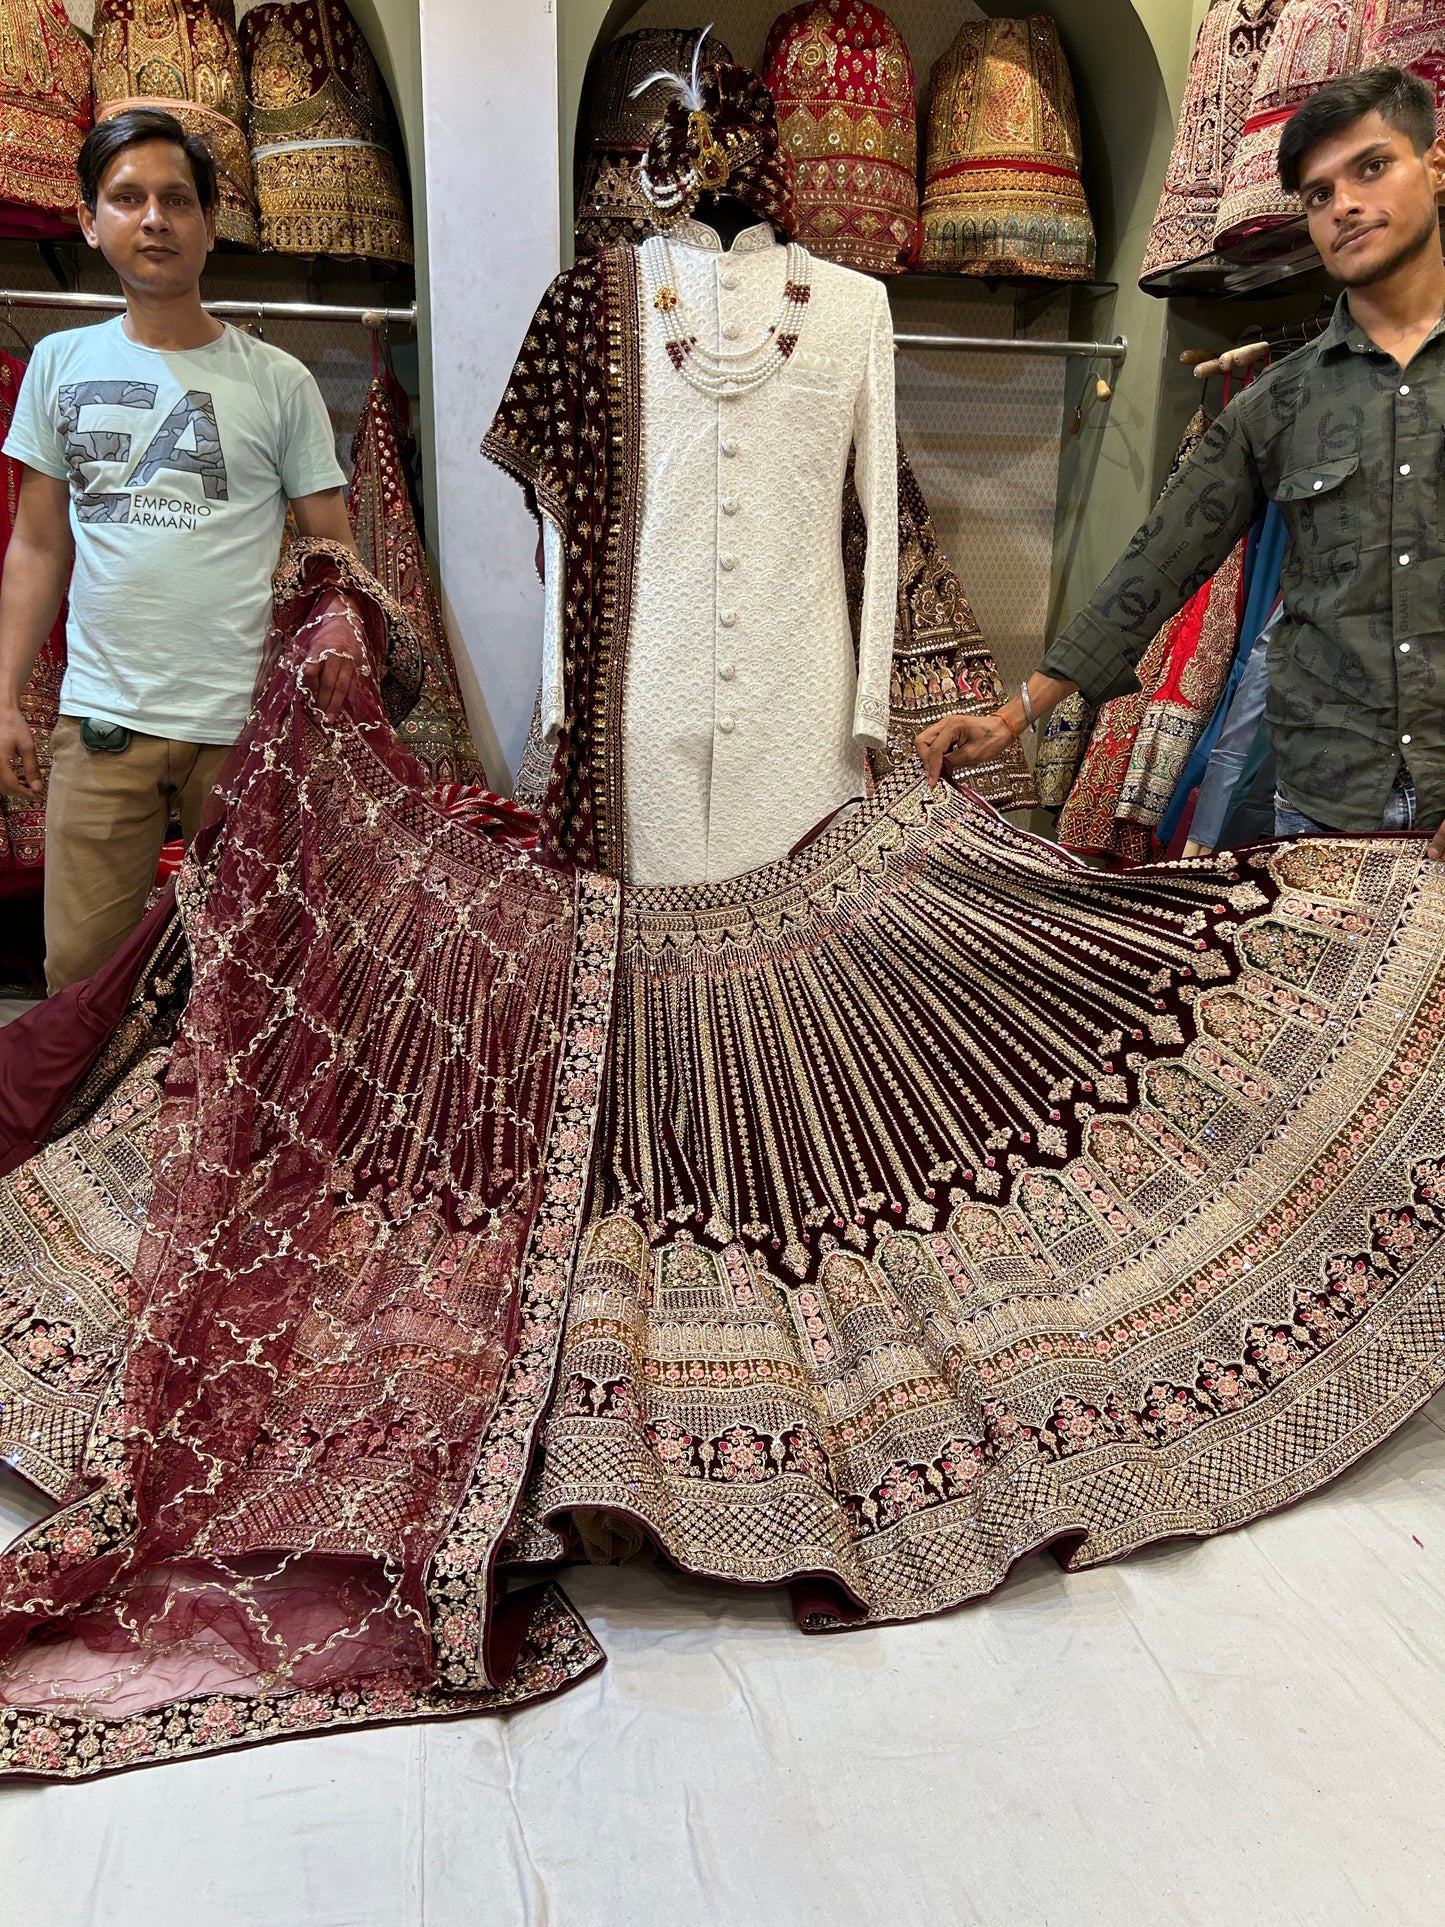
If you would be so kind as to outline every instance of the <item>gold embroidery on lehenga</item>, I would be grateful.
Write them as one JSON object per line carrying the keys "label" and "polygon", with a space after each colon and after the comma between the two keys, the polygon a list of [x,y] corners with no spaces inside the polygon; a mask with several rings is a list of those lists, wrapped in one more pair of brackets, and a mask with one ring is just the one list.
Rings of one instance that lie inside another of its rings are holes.
{"label": "gold embroidery on lehenga", "polygon": [[409,263],[413,260],[411,226],[394,154],[386,99],[372,54],[349,11],[337,0],[266,0],[243,17],[242,37],[251,102],[250,139],[263,247],[283,253],[319,253]]}
{"label": "gold embroidery on lehenga", "polygon": [[[829,833],[801,860],[723,887],[639,893],[627,913],[605,1161],[572,1297],[556,1400],[524,1513],[523,1550],[544,1548],[573,1508],[626,1514],[684,1568],[753,1584],[830,1572],[839,1591],[808,1614],[814,1629],[938,1610],[993,1588],[1022,1553],[1062,1538],[1083,1566],[1173,1533],[1210,1533],[1306,1494],[1380,1439],[1445,1379],[1445,1135],[1438,1096],[1445,1077],[1445,893],[1416,846],[1313,842],[1266,853],[1253,871],[1215,862],[1142,873],[1129,882],[1073,870],[1093,945],[1068,966],[1068,861],[945,798],[936,803],[895,778],[863,819]],[[1007,922],[963,934],[921,877],[959,864],[949,902],[981,901],[1007,872],[1022,889]],[[958,1076],[931,1025],[925,983],[972,1037],[973,1069]],[[1159,895],[1124,953],[1113,950],[1132,891]],[[1003,1075],[1015,1088],[988,1116],[968,1106]],[[888,878],[912,873],[891,917]]]}
{"label": "gold embroidery on lehenga", "polygon": [[[64,1776],[362,1719],[424,1717],[500,1704],[486,1642],[493,1558],[561,1557],[578,1536],[612,1556],[644,1530],[679,1567],[743,1583],[797,1582],[799,1617],[814,1631],[938,1612],[993,1589],[1023,1555],[1051,1544],[1079,1568],[1169,1536],[1212,1534],[1306,1495],[1378,1443],[1445,1380],[1445,882],[1417,840],[1322,839],[1114,876],[1017,832],[960,790],[898,777],[796,859],[720,885],[623,893],[602,877],[579,877],[569,964],[560,914],[567,880],[519,865],[514,885],[542,916],[549,968],[570,971],[555,1082],[518,1310],[523,1330],[467,1489],[426,1573],[428,1616],[444,1678],[431,1694],[390,1679],[353,1693],[210,1694],[125,1723],[13,1707],[0,1713],[0,1765]],[[452,923],[469,930],[480,890],[476,858],[425,819],[399,777],[386,830],[376,773],[352,761],[317,777],[338,786],[329,836],[384,857],[380,952],[389,971],[420,914],[440,953]],[[58,1565],[122,1540],[131,1516],[118,1423],[102,1408],[90,1463],[116,1481],[21,1542]],[[387,1099],[417,1095],[419,1125],[450,1114],[403,1013],[438,1016],[431,977],[347,1035],[388,1066]],[[0,1217],[58,1278],[75,1274],[75,1237],[41,1159],[0,1182]],[[439,1304],[453,1306],[467,1267],[411,1185],[398,1173],[391,1259],[436,1266]],[[553,1690],[594,1662],[583,1633],[556,1598],[539,1604],[519,1690]],[[331,1246],[367,1258],[366,1222],[342,1211]],[[497,958],[535,971],[539,940],[498,935]],[[97,1305],[130,1289],[122,1247],[114,1283],[87,1271]],[[283,1427],[265,1449],[307,1455],[317,1442]],[[24,1352],[36,1309],[23,1305],[9,1323]],[[105,1224],[130,1182],[108,1175]],[[83,1384],[71,1402],[83,1418],[101,1397]],[[374,1449],[407,1455],[401,1425]],[[25,1355],[48,1365],[49,1331]]]}

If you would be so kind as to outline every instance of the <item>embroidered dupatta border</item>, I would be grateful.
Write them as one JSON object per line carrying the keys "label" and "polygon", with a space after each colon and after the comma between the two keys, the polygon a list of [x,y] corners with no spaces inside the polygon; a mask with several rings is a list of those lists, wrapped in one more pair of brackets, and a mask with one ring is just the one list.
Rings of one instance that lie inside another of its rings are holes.
{"label": "embroidered dupatta border", "polygon": [[592,686],[591,777],[597,867],[615,878],[626,874],[626,828],[621,720],[631,627],[642,471],[641,313],[637,256],[633,249],[621,248],[604,253],[604,288],[609,349],[606,373],[608,453],[608,520],[603,582],[603,614]]}
{"label": "embroidered dupatta border", "polygon": [[530,1619],[512,1675],[503,1687],[459,1693],[417,1688],[397,1679],[378,1679],[364,1687],[330,1692],[304,1691],[280,1696],[212,1695],[181,1701],[126,1720],[83,1719],[0,1707],[0,1779],[89,1780],[129,1768],[168,1763],[275,1741],[424,1720],[447,1720],[508,1709],[554,1696],[600,1668],[605,1655],[559,1588],[549,1583],[535,1590]]}
{"label": "embroidered dupatta border", "polygon": [[[608,879],[581,873],[574,881],[571,963],[547,1128],[541,1192],[517,1278],[519,1344],[506,1373],[496,1408],[476,1448],[467,1493],[424,1572],[440,1681],[435,1687],[384,1675],[340,1687],[272,1695],[200,1694],[173,1701],[130,1719],[98,1719],[13,1707],[0,1709],[0,1773],[70,1778],[332,1728],[415,1718],[451,1717],[516,1705],[560,1690],[602,1663],[602,1653],[560,1594],[548,1588],[493,1610],[491,1578],[498,1548],[518,1504],[531,1459],[533,1436],[550,1397],[597,1119],[620,922],[620,886]],[[100,1496],[104,1532],[117,1546],[135,1530],[134,1506],[128,1489]]]}
{"label": "embroidered dupatta border", "polygon": [[620,927],[620,886],[611,879],[583,872],[577,875],[576,916],[570,995],[543,1160],[544,1192],[530,1231],[519,1282],[520,1337],[490,1423],[481,1441],[467,1493],[428,1564],[426,1586],[439,1679],[447,1687],[475,1692],[504,1687],[493,1637],[494,1579],[499,1551],[521,1502],[532,1460],[536,1434],[551,1399],[582,1221],[602,1093],[602,1073],[611,1021]]}
{"label": "embroidered dupatta border", "polygon": [[560,531],[569,550],[564,656],[566,720],[549,769],[540,813],[551,845],[568,860],[619,877],[625,870],[625,819],[620,721],[631,620],[641,477],[642,414],[639,285],[635,253],[629,248],[610,248],[557,277],[539,307],[481,452],[522,486],[534,514]]}

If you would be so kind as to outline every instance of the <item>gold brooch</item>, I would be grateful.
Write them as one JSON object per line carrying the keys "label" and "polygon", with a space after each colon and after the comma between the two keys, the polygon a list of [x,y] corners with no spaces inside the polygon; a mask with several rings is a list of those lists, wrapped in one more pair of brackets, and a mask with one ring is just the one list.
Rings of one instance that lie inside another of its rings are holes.
{"label": "gold brooch", "polygon": [[731,163],[726,146],[715,138],[708,113],[698,110],[689,115],[689,139],[696,147],[695,169],[706,190],[719,194],[730,179]]}
{"label": "gold brooch", "polygon": [[659,311],[665,314],[670,313],[679,306],[679,296],[671,286],[664,285],[659,287],[653,298],[653,305]]}

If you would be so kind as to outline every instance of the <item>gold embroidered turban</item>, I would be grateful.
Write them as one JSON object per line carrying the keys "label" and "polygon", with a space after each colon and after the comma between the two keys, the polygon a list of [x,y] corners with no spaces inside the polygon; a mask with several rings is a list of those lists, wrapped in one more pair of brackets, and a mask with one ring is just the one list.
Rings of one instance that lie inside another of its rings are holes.
{"label": "gold embroidered turban", "polygon": [[1306,238],[1307,223],[1297,195],[1286,193],[1279,180],[1277,166],[1278,145],[1283,126],[1307,97],[1330,81],[1358,71],[1365,16],[1358,0],[1287,0],[1258,71],[1244,127],[1221,201],[1213,237],[1216,250],[1232,259],[1251,261],[1286,252]]}
{"label": "gold embroidered turban", "polygon": [[217,12],[212,0],[98,0],[94,18],[93,88],[97,123],[137,106],[159,108],[172,113],[187,130],[204,138],[216,163],[218,193],[215,222],[217,238],[242,246],[256,247],[258,235],[244,122],[245,93],[235,32]]}
{"label": "gold embroidered turban", "polygon": [[263,247],[283,253],[339,255],[409,263],[414,259],[410,220],[391,143],[387,100],[373,57],[355,21],[340,0],[268,0],[243,16],[242,43],[252,109],[250,119],[252,155]]}
{"label": "gold embroidered turban", "polygon": [[[586,88],[584,114],[585,136],[575,222],[575,247],[579,256],[611,244],[640,242],[657,229],[656,212],[643,194],[638,179],[638,167],[673,95],[660,74],[689,75],[699,39],[696,31],[660,27],[618,36],[601,54]],[[713,34],[708,34],[701,49],[701,65],[733,60],[728,48]],[[634,91],[651,79],[640,94]]]}
{"label": "gold embroidered turban", "polygon": [[901,34],[880,9],[857,0],[811,0],[778,17],[769,33],[763,75],[775,100],[783,143],[794,159],[798,215],[797,239],[823,259],[877,274],[898,274],[916,263],[918,239],[917,136],[913,68]]}
{"label": "gold embroidered turban", "polygon": [[0,0],[0,233],[9,238],[60,238],[77,234],[74,212],[78,196],[76,162],[83,139],[91,124],[91,65],[89,48],[58,0]]}
{"label": "gold embroidered turban", "polygon": [[1029,275],[1064,281],[1089,280],[1095,268],[1095,235],[1080,177],[1080,131],[1072,81],[1052,19],[1037,13],[1027,19],[1000,18],[964,23],[950,48],[933,66],[929,112],[927,172],[923,206],[923,266],[975,275]]}
{"label": "gold embroidered turban", "polygon": [[1257,73],[1286,0],[1217,0],[1200,27],[1188,75],[1180,119],[1140,274],[1140,286],[1150,293],[1167,293],[1167,279],[1189,269],[1202,284],[1225,271],[1227,264],[1213,252],[1213,234],[1224,186],[1239,142]]}

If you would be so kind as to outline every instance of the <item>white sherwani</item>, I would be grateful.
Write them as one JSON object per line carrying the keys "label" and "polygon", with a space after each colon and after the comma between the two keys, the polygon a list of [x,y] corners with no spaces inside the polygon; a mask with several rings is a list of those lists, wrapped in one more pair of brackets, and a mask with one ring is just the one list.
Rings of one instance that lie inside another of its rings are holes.
{"label": "white sherwani", "polygon": [[[667,358],[662,317],[652,310],[642,276],[642,427],[643,475],[622,723],[627,876],[641,884],[689,884],[724,879],[781,857],[820,820],[865,791],[865,747],[886,740],[897,587],[897,524],[892,325],[884,286],[860,274],[813,258],[809,301],[793,357],[776,375],[748,393],[717,399],[697,391]],[[704,347],[724,351],[754,344],[779,314],[787,253],[766,224],[746,231],[726,252],[712,230],[689,222],[670,241],[679,292]],[[869,537],[857,666],[847,610],[841,540],[842,493],[850,447]],[[562,618],[564,559],[559,536],[545,530],[548,615],[544,647],[543,726],[549,737],[562,725]]]}

